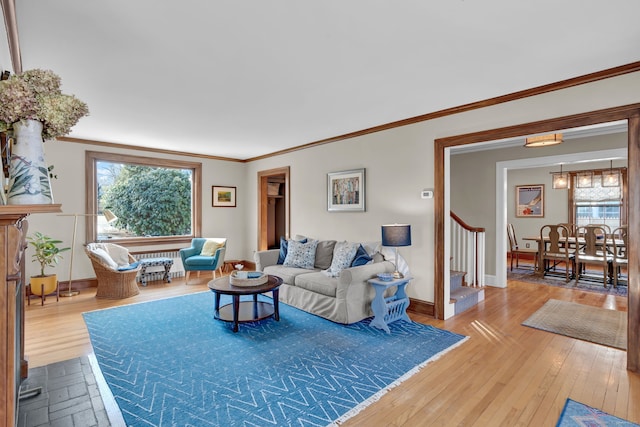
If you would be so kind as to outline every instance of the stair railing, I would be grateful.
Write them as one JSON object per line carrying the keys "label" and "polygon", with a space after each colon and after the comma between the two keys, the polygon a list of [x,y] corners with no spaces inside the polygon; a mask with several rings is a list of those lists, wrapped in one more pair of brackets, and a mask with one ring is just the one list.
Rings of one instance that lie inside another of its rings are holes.
{"label": "stair railing", "polygon": [[472,227],[467,224],[457,216],[454,212],[450,212],[451,238],[451,269],[453,270],[466,272],[466,285],[474,287],[485,287],[485,229],[481,227]]}

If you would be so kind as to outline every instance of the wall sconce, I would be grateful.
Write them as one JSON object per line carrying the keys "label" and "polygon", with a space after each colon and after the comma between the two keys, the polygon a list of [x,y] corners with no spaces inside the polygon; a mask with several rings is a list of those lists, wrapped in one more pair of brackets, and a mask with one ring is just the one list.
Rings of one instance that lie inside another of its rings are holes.
{"label": "wall sconce", "polygon": [[602,176],[601,187],[620,187],[620,173],[619,169],[612,169],[612,159],[610,162],[610,171],[602,171]]}
{"label": "wall sconce", "polygon": [[570,188],[569,175],[567,172],[563,173],[562,170],[562,163],[560,166],[560,172],[552,172],[552,189],[566,189]]}
{"label": "wall sconce", "polygon": [[589,171],[587,172],[581,172],[576,174],[576,188],[592,188],[593,186],[593,172]]}
{"label": "wall sconce", "polygon": [[559,144],[563,142],[563,135],[560,133],[553,133],[555,134],[550,134],[533,137],[526,138],[524,147],[530,148],[531,147],[539,147],[546,146],[555,145]]}

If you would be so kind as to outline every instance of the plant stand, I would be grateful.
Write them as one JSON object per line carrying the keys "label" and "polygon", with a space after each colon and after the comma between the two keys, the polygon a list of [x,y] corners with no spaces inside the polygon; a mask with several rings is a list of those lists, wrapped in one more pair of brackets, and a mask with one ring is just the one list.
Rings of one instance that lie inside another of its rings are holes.
{"label": "plant stand", "polygon": [[44,294],[44,285],[41,285],[41,291],[40,295],[32,293],[31,284],[26,285],[26,293],[28,305],[30,305],[30,301],[32,297],[39,298],[41,299],[41,305],[43,306],[47,296],[56,295],[56,302],[58,302],[60,294],[59,289],[59,281],[56,281],[56,287],[54,291],[48,294]]}

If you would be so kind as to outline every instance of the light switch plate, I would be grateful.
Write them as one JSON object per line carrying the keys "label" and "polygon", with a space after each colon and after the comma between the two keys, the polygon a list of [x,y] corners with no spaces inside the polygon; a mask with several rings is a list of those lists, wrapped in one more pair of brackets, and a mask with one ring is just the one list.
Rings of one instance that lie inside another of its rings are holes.
{"label": "light switch plate", "polygon": [[421,193],[421,197],[422,199],[426,199],[433,198],[433,190],[422,190]]}

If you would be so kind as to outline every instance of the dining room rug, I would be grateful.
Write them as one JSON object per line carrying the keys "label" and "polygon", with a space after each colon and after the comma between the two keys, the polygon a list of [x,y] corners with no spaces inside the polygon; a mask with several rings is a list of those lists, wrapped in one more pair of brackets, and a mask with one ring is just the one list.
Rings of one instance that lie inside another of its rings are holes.
{"label": "dining room rug", "polygon": [[513,271],[507,270],[507,280],[514,280],[545,285],[577,290],[586,291],[619,296],[627,296],[628,292],[626,283],[621,283],[615,288],[610,285],[606,288],[603,285],[602,280],[583,280],[577,281],[573,279],[566,283],[564,279],[564,275],[560,276],[548,275],[542,277],[534,273],[532,269],[518,268],[514,268]]}
{"label": "dining room rug", "polygon": [[[401,321],[390,323],[390,334],[369,326],[369,319],[350,325],[337,324],[281,303],[279,322],[271,318],[258,322],[241,324],[239,332],[233,333],[229,323],[213,319],[214,296],[210,291],[183,296],[83,313],[99,367],[128,426],[262,426],[271,425],[326,426],[346,420],[434,360],[464,342],[468,337],[423,324]],[[221,304],[230,302],[230,298],[221,297]]]}
{"label": "dining room rug", "polygon": [[614,416],[594,408],[571,399],[567,399],[565,405],[558,421],[555,427],[587,427],[591,426],[596,427],[638,427],[639,425]]}
{"label": "dining room rug", "polygon": [[625,350],[627,346],[627,313],[619,311],[606,309],[565,301],[550,299],[545,304],[522,323],[522,325],[594,343]]}

